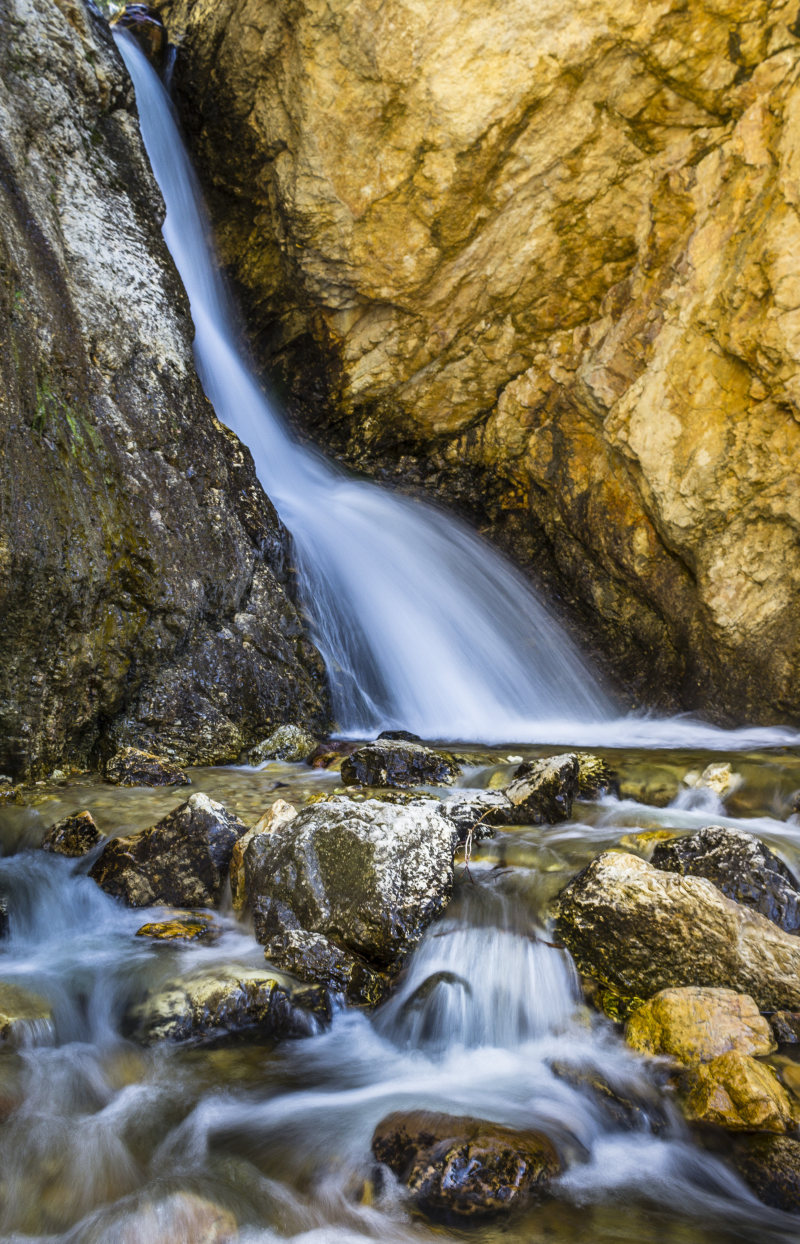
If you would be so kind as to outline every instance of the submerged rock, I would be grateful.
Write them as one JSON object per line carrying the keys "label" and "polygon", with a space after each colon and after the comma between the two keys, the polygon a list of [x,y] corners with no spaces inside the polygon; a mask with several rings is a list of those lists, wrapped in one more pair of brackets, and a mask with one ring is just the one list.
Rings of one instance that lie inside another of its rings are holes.
{"label": "submerged rock", "polygon": [[550,1139],[541,1133],[518,1131],[478,1119],[417,1111],[391,1114],[379,1124],[372,1138],[372,1151],[378,1161],[384,1163],[408,1189],[419,1208],[431,1216],[466,1220],[504,1214],[528,1206],[546,1195],[551,1180],[561,1173],[561,1161]]}
{"label": "submerged rock", "polygon": [[90,812],[84,811],[69,816],[56,823],[46,832],[42,845],[42,850],[70,857],[79,857],[85,855],[103,840],[104,836],[98,828]]}
{"label": "submerged rock", "polygon": [[326,1014],[322,992],[293,987],[264,970],[224,966],[199,974],[167,982],[129,1012],[128,1023],[135,1038],[147,1044],[168,1040],[175,1042],[211,1042],[245,1032],[252,1032],[264,1037],[299,1037],[311,1035],[318,1027],[318,1015]]}
{"label": "submerged rock", "polygon": [[121,898],[134,907],[161,905],[187,907],[215,906],[220,900],[227,877],[234,844],[246,831],[245,825],[223,807],[203,794],[195,794],[156,825],[129,837],[111,839],[88,874],[107,892]]}
{"label": "submerged rock", "polygon": [[246,753],[246,762],[251,765],[259,765],[269,760],[281,760],[287,762],[300,762],[308,759],[317,749],[319,745],[317,739],[305,729],[296,725],[288,724],[279,727],[263,740]]}
{"label": "submerged rock", "polygon": [[513,806],[510,823],[531,824],[552,824],[571,818],[573,800],[577,797],[579,789],[579,760],[576,754],[563,754],[546,759],[523,763],[515,772],[514,779],[504,792]]}
{"label": "submerged rock", "polygon": [[661,872],[638,857],[622,852],[605,852],[575,877],[559,895],[556,908],[558,933],[576,959],[579,969],[621,994],[649,998],[661,990],[677,986],[719,986],[751,995],[760,1010],[800,1008],[800,940],[783,931],[761,914],[732,901],[707,879]]}
{"label": "submerged rock", "polygon": [[654,1083],[636,1084],[615,1082],[592,1064],[570,1062],[568,1058],[551,1060],[549,1064],[553,1074],[591,1097],[594,1103],[613,1127],[628,1130],[647,1130],[657,1135],[669,1125],[669,1113],[658,1087]]}
{"label": "submerged rock", "polygon": [[231,1211],[194,1192],[176,1191],[158,1200],[140,1198],[121,1209],[100,1216],[100,1222],[91,1221],[82,1226],[82,1244],[234,1244],[240,1239],[236,1217]]}
{"label": "submerged rock", "polygon": [[441,802],[440,809],[455,825],[460,841],[464,842],[471,831],[475,840],[492,836],[495,832],[494,827],[509,824],[515,808],[504,792],[489,790],[460,790],[448,796]]}
{"label": "submerged rock", "polygon": [[691,1074],[690,1090],[684,1104],[685,1115],[693,1121],[716,1125],[732,1131],[764,1131],[782,1133],[793,1130],[800,1119],[791,1099],[770,1067],[737,1050],[732,1050],[694,1068]]}
{"label": "submerged rock", "polygon": [[331,992],[341,994],[353,1005],[374,1007],[381,1001],[387,990],[389,982],[387,976],[369,965],[362,957],[337,945],[321,934],[298,929],[289,929],[267,938],[264,950],[265,958],[276,968],[305,982],[318,984]]}
{"label": "submerged rock", "polygon": [[134,747],[126,747],[121,749],[108,760],[105,767],[105,776],[110,783],[123,786],[136,786],[153,787],[191,784],[188,776],[175,764],[169,758],[153,754]]}
{"label": "submerged rock", "polygon": [[41,1042],[44,1036],[52,1036],[52,1010],[49,1003],[37,994],[15,984],[0,981],[0,1046],[5,1044],[17,1046]]}
{"label": "submerged rock", "polygon": [[658,845],[650,859],[654,867],[670,872],[708,878],[728,897],[759,912],[788,932],[800,931],[800,883],[778,856],[753,835],[721,826],[709,826],[692,835]]}
{"label": "submerged rock", "polygon": [[305,809],[270,834],[254,837],[245,854],[245,872],[248,898],[255,913],[257,938],[265,944],[288,929],[319,933],[381,970],[391,968],[418,943],[429,923],[444,910],[452,892],[455,829],[433,800],[419,800],[403,804],[340,797]]}
{"label": "submerged rock", "polygon": [[800,1140],[793,1137],[761,1134],[738,1138],[733,1151],[733,1159],[741,1175],[761,1201],[772,1207],[789,1212],[800,1212]]}
{"label": "submerged rock", "polygon": [[637,1051],[652,1055],[669,1055],[686,1065],[693,1066],[707,1062],[731,1050],[750,1055],[765,1055],[775,1051],[776,1045],[769,1023],[759,1012],[752,998],[729,989],[686,987],[662,990],[636,1010],[627,1021],[626,1042]]}
{"label": "submerged rock", "polygon": [[451,755],[439,752],[418,743],[399,740],[380,739],[358,749],[342,762],[341,772],[344,785],[359,785],[375,787],[409,787],[422,784],[441,785],[451,785],[460,772],[460,767]]}

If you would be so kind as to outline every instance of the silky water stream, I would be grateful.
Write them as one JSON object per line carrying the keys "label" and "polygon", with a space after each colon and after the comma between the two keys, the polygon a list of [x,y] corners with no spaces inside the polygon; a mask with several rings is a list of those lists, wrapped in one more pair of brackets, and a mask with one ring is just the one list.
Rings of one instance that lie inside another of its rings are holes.
{"label": "silky water stream", "polygon": [[[800,754],[791,731],[720,732],[689,721],[616,720],[610,702],[529,588],[473,535],[443,515],[342,476],[322,460],[292,443],[239,356],[225,313],[225,295],[211,261],[195,186],[161,85],[132,42],[120,41],[135,83],[146,141],[169,208],[165,231],[192,300],[199,371],[218,412],[251,446],[262,479],[293,534],[317,638],[329,664],[342,726],[356,736],[393,724],[441,738],[526,740],[512,751],[534,756],[533,742],[626,746],[607,756],[627,781],[626,798],[576,805],[577,819],[557,827],[513,830],[479,845],[468,872],[460,865],[453,902],[414,954],[394,995],[373,1016],[342,1008],[329,1026],[308,1038],[274,1044],[252,1039],[214,1048],[140,1047],[125,1038],[125,1013],[147,990],[189,968],[264,962],[248,926],[223,913],[220,940],[181,949],[150,944],[134,934],[155,912],[129,910],[103,894],[86,875],[90,861],[64,860],[38,850],[45,828],[69,812],[88,807],[105,833],[128,833],[151,824],[183,800],[181,791],[125,790],[82,779],[37,789],[29,807],[0,807],[0,892],[9,902],[9,933],[0,945],[0,981],[34,990],[49,1002],[53,1019],[30,1021],[21,1046],[0,1050],[0,1229],[2,1239],[127,1244],[228,1239],[233,1222],[242,1241],[351,1242],[456,1240],[594,1244],[617,1241],[713,1244],[799,1240],[799,1221],[757,1203],[725,1160],[700,1148],[665,1091],[607,1021],[584,1008],[573,964],[547,933],[548,904],[561,885],[599,851],[644,828],[690,829],[720,818],[755,831],[798,867],[800,829],[788,798],[800,785]],[[418,1218],[389,1177],[377,1175],[369,1146],[375,1125],[392,1110],[419,1106],[540,1130],[551,1136],[568,1164],[549,1201],[509,1225],[484,1225],[462,1233]],[[338,784],[338,775],[274,762],[259,769],[195,770],[191,781],[251,822],[279,795],[299,803]],[[727,753],[744,780],[726,806],[678,781],[713,758],[707,748]],[[478,787],[511,770],[504,749],[465,768],[461,782]],[[637,1105],[625,1121],[609,1113],[590,1085],[594,1074]],[[650,806],[648,792],[674,786],[667,807]],[[646,745],[690,750],[633,752]]]}

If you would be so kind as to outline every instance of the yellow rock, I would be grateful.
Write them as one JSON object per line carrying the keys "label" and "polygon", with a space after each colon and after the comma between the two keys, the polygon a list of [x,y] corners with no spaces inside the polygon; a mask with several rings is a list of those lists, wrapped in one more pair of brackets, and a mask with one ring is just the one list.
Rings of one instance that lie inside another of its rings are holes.
{"label": "yellow rock", "polygon": [[730,1130],[782,1132],[793,1130],[798,1120],[796,1108],[771,1069],[750,1056],[736,1051],[730,1051],[697,1068],[684,1107],[687,1117],[695,1121],[714,1124]]}
{"label": "yellow rock", "polygon": [[137,930],[136,936],[149,938],[160,941],[194,941],[203,939],[212,940],[219,935],[219,929],[211,917],[200,914],[191,913],[187,915],[180,915],[168,920],[146,923]]}
{"label": "yellow rock", "polygon": [[642,1053],[654,1055],[669,1055],[689,1066],[706,1063],[729,1051],[752,1055],[766,1055],[777,1048],[769,1023],[760,1013],[752,997],[724,988],[683,987],[662,990],[633,1013],[627,1022],[626,1039],[631,1047]]}
{"label": "yellow rock", "polygon": [[656,845],[660,842],[669,840],[678,836],[677,832],[665,829],[654,829],[636,833],[623,835],[619,841],[619,845],[627,850],[632,850],[642,854],[649,858]]}

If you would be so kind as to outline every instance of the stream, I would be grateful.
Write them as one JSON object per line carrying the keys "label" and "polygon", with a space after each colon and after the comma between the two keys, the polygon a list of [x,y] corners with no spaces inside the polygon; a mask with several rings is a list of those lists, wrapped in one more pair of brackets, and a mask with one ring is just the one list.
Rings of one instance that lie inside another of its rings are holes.
{"label": "stream", "polygon": [[[110,898],[87,876],[93,858],[75,861],[40,851],[44,830],[68,813],[88,808],[105,834],[126,835],[152,824],[183,801],[187,791],[116,788],[84,775],[34,787],[27,806],[0,806],[0,892],[9,907],[9,933],[0,945],[0,988],[20,984],[45,998],[52,1018],[30,1020],[20,1044],[0,1052],[0,1228],[3,1240],[101,1244],[239,1240],[304,1244],[470,1240],[511,1244],[723,1244],[797,1241],[798,1221],[755,1200],[723,1155],[704,1149],[683,1120],[668,1088],[626,1047],[617,1026],[584,1006],[574,964],[548,933],[550,903],[560,887],[600,851],[617,844],[646,853],[648,834],[724,824],[752,831],[800,870],[800,821],[790,801],[800,786],[799,735],[781,727],[726,732],[693,720],[623,716],[551,613],[511,566],[451,516],[349,477],[291,439],[242,358],[211,251],[201,201],[163,87],[131,39],[121,34],[118,43],[135,83],[143,133],[168,208],[165,235],[191,299],[198,369],[219,416],[251,447],[261,480],[293,537],[306,610],[327,665],[341,734],[358,739],[397,725],[431,739],[470,740],[452,746],[469,759],[458,783],[481,788],[507,783],[520,759],[552,754],[564,745],[593,747],[621,776],[621,795],[575,805],[576,819],[554,826],[514,828],[476,845],[468,868],[460,863],[453,901],[411,957],[396,990],[373,1015],[344,1007],[314,1036],[275,1043],[255,1038],[211,1046],[139,1046],[126,1037],[129,1008],[159,984],[192,968],[264,964],[250,927],[223,904],[218,940],[178,947],[135,936],[160,910],[132,910]],[[458,1230],[427,1224],[370,1154],[372,1131],[387,1114],[399,1108],[429,1108],[542,1131],[567,1155],[567,1168],[545,1203],[509,1223]],[[251,824],[279,797],[300,804],[339,787],[338,773],[271,761],[264,766],[191,770],[192,790],[207,792]],[[724,759],[740,778],[725,799],[684,779]],[[598,1077],[637,1107],[623,1124],[606,1110],[591,1086]]]}

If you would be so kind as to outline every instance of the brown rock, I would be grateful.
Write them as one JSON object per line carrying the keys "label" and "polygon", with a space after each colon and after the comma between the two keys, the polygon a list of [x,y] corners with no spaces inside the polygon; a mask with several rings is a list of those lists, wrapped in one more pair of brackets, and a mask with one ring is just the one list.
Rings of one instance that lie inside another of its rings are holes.
{"label": "brown rock", "polygon": [[545,1196],[551,1179],[561,1173],[561,1162],[551,1141],[540,1133],[515,1131],[483,1120],[421,1112],[394,1113],[381,1122],[373,1135],[372,1150],[378,1161],[385,1163],[406,1186],[421,1209],[435,1217],[469,1219],[509,1213]]}
{"label": "brown rock", "polygon": [[505,788],[505,794],[514,807],[508,821],[518,824],[551,824],[569,819],[572,812],[572,804],[579,792],[579,760],[576,754],[564,754],[541,760],[525,763],[516,770],[513,781]]}
{"label": "brown rock", "polygon": [[798,1123],[798,1114],[788,1095],[771,1069],[748,1055],[732,1050],[696,1068],[692,1075],[691,1087],[685,1105],[685,1113],[690,1120],[718,1125],[732,1131],[763,1131],[781,1133],[793,1130]]}
{"label": "brown rock", "polygon": [[172,942],[181,941],[192,942],[202,940],[215,941],[220,935],[220,928],[209,916],[198,913],[177,914],[171,918],[161,921],[150,922],[140,927],[136,932],[136,937],[145,937],[161,942]]}
{"label": "brown rock", "polygon": [[670,1055],[690,1067],[707,1062],[731,1050],[750,1055],[765,1055],[775,1050],[776,1045],[768,1022],[759,1012],[752,998],[729,989],[685,987],[661,991],[635,1011],[627,1021],[626,1042],[639,1052],[654,1055]]}
{"label": "brown rock", "polygon": [[451,784],[460,772],[460,768],[451,755],[439,752],[412,741],[388,739],[379,739],[360,748],[344,759],[341,766],[342,779],[345,785],[360,785],[372,787],[410,787],[423,784]]}
{"label": "brown rock", "polygon": [[779,1044],[795,1044],[800,1043],[800,1012],[792,1011],[775,1011],[768,1017],[776,1040]]}
{"label": "brown rock", "polygon": [[105,771],[106,779],[112,784],[124,786],[148,786],[153,787],[191,784],[188,776],[175,764],[169,758],[153,754],[134,747],[125,747],[113,755],[106,764]]}
{"label": "brown rock", "polygon": [[66,817],[49,828],[42,843],[43,850],[71,857],[79,857],[85,855],[102,841],[104,836],[98,828],[89,812],[85,811]]}

